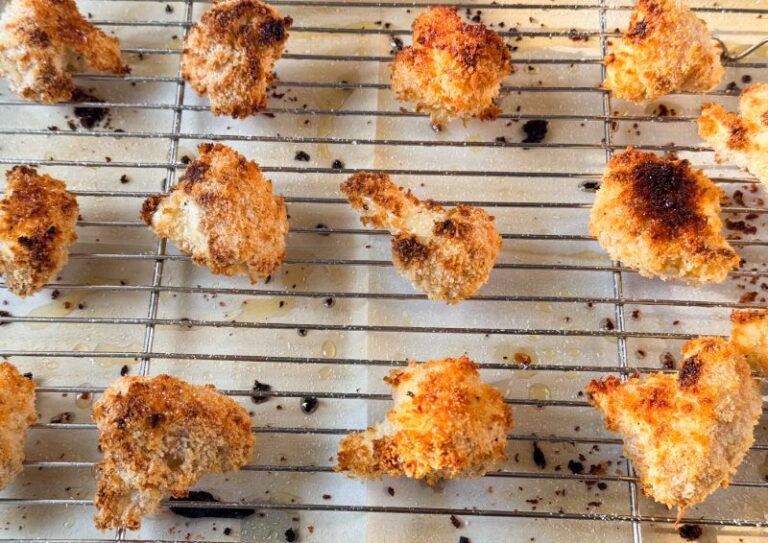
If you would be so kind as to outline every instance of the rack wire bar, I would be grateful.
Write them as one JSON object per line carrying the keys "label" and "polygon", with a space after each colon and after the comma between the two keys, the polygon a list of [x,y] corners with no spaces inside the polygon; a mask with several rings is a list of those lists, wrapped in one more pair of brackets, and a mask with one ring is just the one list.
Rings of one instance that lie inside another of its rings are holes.
{"label": "rack wire bar", "polygon": [[[72,269],[87,269],[95,278],[68,272],[44,289],[45,302],[90,296],[88,309],[47,316],[15,303],[0,280],[0,316],[0,356],[34,372],[41,415],[30,442],[49,444],[46,453],[28,455],[23,482],[52,481],[60,473],[81,478],[96,467],[93,450],[82,456],[62,453],[84,433],[92,440],[97,428],[86,415],[60,423],[49,417],[78,396],[99,396],[125,362],[131,374],[176,373],[194,382],[215,381],[220,392],[247,404],[253,396],[296,407],[303,398],[314,397],[340,414],[338,420],[321,412],[294,419],[261,419],[261,404],[253,404],[252,432],[259,435],[257,447],[270,447],[270,441],[297,440],[319,443],[361,430],[393,399],[387,390],[367,385],[389,370],[427,356],[391,348],[394,343],[435,345],[429,357],[442,357],[442,342],[458,341],[469,353],[512,345],[605,343],[598,361],[587,352],[525,364],[494,355],[474,357],[484,375],[498,374],[513,383],[525,374],[537,374],[530,382],[559,383],[616,374],[625,379],[634,374],[679,371],[630,354],[638,349],[678,351],[677,343],[699,336],[691,323],[722,322],[731,310],[765,308],[768,270],[759,257],[768,246],[763,223],[768,212],[754,178],[729,164],[713,164],[711,151],[695,136],[698,105],[709,100],[732,104],[748,79],[766,81],[765,39],[739,23],[768,15],[768,5],[694,6],[693,11],[713,18],[717,40],[727,40],[723,62],[733,83],[702,96],[684,92],[668,96],[680,115],[658,116],[651,109],[626,109],[599,85],[610,40],[617,37],[614,20],[624,20],[632,2],[448,2],[459,9],[520,17],[536,11],[563,15],[562,23],[545,29],[532,20],[519,28],[495,27],[512,45],[524,40],[511,59],[517,70],[502,85],[504,110],[495,128],[540,119],[558,130],[541,143],[525,143],[477,128],[478,137],[461,130],[433,137],[410,127],[427,123],[427,115],[390,99],[387,65],[394,59],[386,38],[409,37],[411,20],[428,2],[369,0],[273,0],[285,10],[305,8],[290,33],[305,45],[288,51],[278,65],[274,93],[301,96],[294,101],[272,98],[266,111],[234,129],[212,117],[208,101],[193,98],[180,75],[182,37],[207,6],[208,0],[168,0],[167,19],[144,0],[121,1],[120,11],[110,10],[114,0],[100,0],[94,23],[124,35],[122,53],[146,59],[137,75],[76,73],[76,81],[107,100],[35,105],[4,92],[0,98],[0,166],[25,164],[63,170],[62,178],[73,180],[84,213],[77,226],[83,242],[70,253]],[[575,216],[583,223],[593,198],[578,183],[599,181],[606,161],[630,139],[636,148],[661,153],[681,153],[727,191],[741,190],[747,197],[722,205],[723,216],[761,223],[756,234],[725,233],[747,262],[721,286],[698,291],[661,284],[651,292],[633,269],[590,254],[596,239],[567,223]],[[204,141],[288,151],[265,154],[261,171],[273,176],[276,193],[290,182],[288,206],[293,244],[279,274],[298,268],[351,275],[354,283],[240,286],[189,275],[191,257],[173,253],[165,242],[113,244],[100,241],[107,234],[128,239],[147,227],[131,214],[143,198],[172,187],[186,163],[187,148]],[[405,283],[388,282],[396,273],[386,255],[388,232],[349,226],[347,203],[332,187],[344,177],[373,168],[404,179],[414,190],[423,179],[439,204],[482,206],[503,219],[521,214],[562,221],[545,227],[514,222],[501,228],[505,254],[493,269],[492,284],[502,275],[554,276],[549,290],[487,289],[459,306],[480,313],[504,311],[517,314],[530,306],[550,315],[543,322],[510,320],[451,320],[375,318],[376,312],[395,307],[409,318],[432,303]],[[293,515],[368,514],[371,523],[379,516],[488,517],[514,529],[522,519],[616,523],[624,540],[656,541],[659,525],[677,542],[673,515],[653,513],[629,461],[619,455],[621,436],[569,426],[541,433],[519,424],[506,440],[522,451],[538,445],[585,453],[601,446],[615,469],[600,475],[509,463],[487,474],[480,485],[614,483],[614,496],[597,511],[564,504],[561,512],[495,505],[450,505],[350,499],[321,503],[310,497],[289,504],[227,498],[220,502],[175,501],[172,506],[288,512]],[[350,343],[366,337],[367,348],[342,350],[333,358],[301,346],[294,350],[267,350],[256,340],[246,348],[195,343],[202,336],[295,337],[298,330]],[[579,389],[566,387],[544,398],[508,391],[504,401],[526,417],[546,417],[553,412],[594,423],[598,416]],[[63,509],[90,518],[91,499],[58,498],[48,484],[33,491],[12,485],[0,493],[0,515]],[[312,481],[336,477],[326,452],[278,461],[272,450],[242,468],[250,477],[295,476]],[[686,520],[715,532],[736,529],[763,535],[768,521],[750,508],[699,512],[692,507]],[[171,542],[172,531],[138,537],[121,531],[98,538],[53,528],[44,534],[4,532],[0,523],[0,539],[21,534],[20,542]],[[768,436],[762,428],[729,492],[760,497],[768,488],[760,462],[768,452]],[[197,304],[220,297],[256,304],[282,299],[293,305],[294,314],[252,320]],[[111,112],[121,125],[67,130],[62,118],[74,107]],[[351,386],[312,380],[281,382],[282,376],[312,375],[328,369],[367,377]],[[330,162],[291,163],[290,156],[300,148],[323,148],[349,165],[329,168]],[[344,301],[360,311],[335,320],[315,311],[321,300]],[[140,182],[121,191],[95,179],[113,177],[116,169],[135,173]],[[529,43],[566,43],[576,34],[587,42],[563,53],[526,48]],[[594,306],[595,318],[560,325],[552,317]],[[525,102],[562,100],[573,103],[538,114]],[[597,290],[559,288],[583,272]],[[369,74],[362,78],[316,77],[317,71],[341,72],[355,69]],[[624,136],[634,122],[645,132],[674,133],[675,137]],[[457,165],[413,157],[464,155],[469,159]],[[98,153],[57,152],[61,149],[115,149],[113,161]],[[538,252],[514,262],[516,244],[536,246]],[[336,18],[356,10],[366,22],[337,25]],[[265,373],[273,388],[255,393],[250,384]],[[641,310],[659,321],[639,326],[629,313]],[[109,336],[135,329],[136,340],[121,345]],[[519,164],[489,161],[486,156],[521,155]],[[19,342],[14,335],[39,331],[40,342]],[[442,195],[437,185],[442,183],[471,187]],[[302,121],[335,129],[295,130]],[[368,421],[351,417],[361,406],[371,411]],[[194,340],[165,341],[181,329]],[[667,324],[681,315],[691,319],[681,328]],[[586,126],[583,138],[570,137],[578,122]],[[539,82],[518,75],[542,69]],[[589,156],[591,160],[557,161],[559,156]],[[598,323],[606,314],[613,320],[611,329]],[[332,40],[361,47],[327,47]],[[323,100],[341,94],[361,100]],[[91,301],[109,299],[113,311]],[[576,255],[559,252],[566,243]],[[225,380],[239,371],[248,377]],[[306,176],[313,186],[296,183]]]}

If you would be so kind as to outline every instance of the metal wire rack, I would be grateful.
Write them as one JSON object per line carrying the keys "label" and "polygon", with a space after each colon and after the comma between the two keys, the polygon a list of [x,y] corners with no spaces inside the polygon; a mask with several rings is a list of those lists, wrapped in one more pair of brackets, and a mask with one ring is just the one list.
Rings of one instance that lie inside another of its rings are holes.
{"label": "metal wire rack", "polygon": [[[734,108],[739,85],[768,79],[765,47],[739,60],[728,60],[724,85],[709,96],[676,95],[662,101],[671,115],[618,103],[600,88],[603,55],[628,18],[631,1],[586,0],[566,2],[452,3],[464,13],[491,25],[513,44],[515,72],[504,86],[503,115],[494,123],[469,122],[434,135],[425,116],[401,107],[388,92],[388,64],[399,42],[408,42],[410,21],[426,3],[371,1],[278,0],[271,2],[296,21],[266,115],[240,122],[210,117],[207,103],[186,88],[179,76],[179,55],[184,33],[209,5],[195,0],[93,0],[80,3],[95,23],[119,35],[135,71],[126,78],[84,73],[77,81],[100,99],[72,105],[111,112],[102,126],[79,127],[71,106],[29,104],[2,90],[0,102],[0,165],[34,164],[67,181],[81,203],[80,240],[60,278],[32,300],[20,301],[0,289],[0,355],[35,375],[42,421],[31,430],[24,474],[0,494],[0,538],[27,541],[183,540],[238,541],[283,540],[289,527],[303,541],[470,541],[530,540],[678,541],[673,515],[641,495],[630,463],[621,457],[621,440],[607,432],[580,392],[588,380],[605,374],[658,371],[685,339],[703,334],[727,334],[731,308],[764,307],[767,286],[764,196],[747,174],[715,162],[695,134],[695,121],[702,101],[722,101]],[[251,508],[258,513],[247,519],[185,519],[165,510],[135,534],[100,534],[91,527],[92,470],[99,457],[89,404],[114,378],[123,373],[172,373],[194,382],[212,382],[253,411],[257,456],[240,474],[208,478],[199,486],[215,494],[221,502],[176,502],[174,507]],[[380,377],[406,361],[465,353],[481,363],[484,377],[502,389],[517,418],[506,465],[478,481],[452,482],[436,492],[409,481],[353,482],[331,472],[337,437],[381,419],[390,399]],[[604,256],[585,229],[594,184],[611,154],[627,145],[685,156],[723,186],[732,200],[723,209],[726,218],[757,229],[731,228],[728,237],[747,262],[722,285],[698,289],[649,281]],[[270,283],[253,287],[241,280],[211,276],[150,234],[136,218],[142,198],[171,186],[197,142],[225,141],[259,162],[288,202],[291,224],[288,259]],[[416,293],[391,269],[386,232],[361,229],[336,188],[349,173],[368,169],[385,170],[418,193],[451,205],[462,201],[492,209],[503,235],[504,249],[488,285],[471,300],[445,310]],[[688,512],[687,521],[701,526],[712,540],[756,541],[764,537],[768,434],[763,422],[748,457],[731,486]],[[690,1],[734,57],[765,39],[768,1],[710,3]],[[549,121],[549,134],[541,144],[521,143],[520,123],[534,118]],[[318,397],[321,407],[312,415],[300,412],[300,398]],[[534,357],[532,367],[513,361],[518,351]],[[530,460],[534,447],[548,458],[545,467]],[[272,385],[254,400],[253,380]],[[294,160],[299,149],[313,157],[307,163]]]}

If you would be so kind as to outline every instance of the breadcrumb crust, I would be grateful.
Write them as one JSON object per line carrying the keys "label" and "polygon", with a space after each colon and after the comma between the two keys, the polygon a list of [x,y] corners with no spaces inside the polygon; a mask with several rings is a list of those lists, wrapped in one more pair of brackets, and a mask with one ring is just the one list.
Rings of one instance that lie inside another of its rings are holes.
{"label": "breadcrumb crust", "polygon": [[699,170],[693,169],[688,161],[662,157],[628,148],[625,152],[614,156],[609,162],[591,211],[589,227],[591,233],[614,260],[619,260],[646,277],[658,277],[662,279],[681,279],[692,284],[711,282],[723,282],[729,271],[739,268],[740,258],[721,234],[720,203],[723,192]]}
{"label": "breadcrumb crust", "polygon": [[685,91],[699,93],[708,92],[718,85],[725,72],[720,60],[721,50],[715,45],[704,21],[700,19],[680,0],[638,0],[631,16],[628,29],[622,38],[614,44],[612,50],[605,58],[606,76],[603,86],[612,91],[615,96],[633,102],[641,104],[675,92]]}
{"label": "breadcrumb crust", "polygon": [[7,182],[4,199],[0,203],[0,274],[5,274],[5,281],[10,291],[22,298],[36,293],[58,273],[68,263],[69,247],[76,241],[75,226],[80,212],[75,196],[68,192],[64,183],[47,175],[40,175],[33,167],[17,166],[6,172]]}
{"label": "breadcrumb crust", "polygon": [[24,450],[27,428],[38,421],[35,406],[35,385],[33,380],[22,376],[15,367],[7,362],[0,362],[0,491],[9,484],[22,470],[25,455]]}
{"label": "breadcrumb crust", "polygon": [[463,22],[453,7],[433,7],[417,17],[413,24],[413,46],[403,48],[396,56],[392,69],[392,89],[400,101],[415,103],[417,111],[429,113],[434,127],[440,128],[452,119],[477,117],[483,120],[494,120],[500,111],[495,102],[499,95],[502,81],[512,71],[509,48],[498,34],[481,24],[468,24]]}
{"label": "breadcrumb crust", "polygon": [[632,460],[646,494],[671,508],[678,506],[678,523],[688,507],[702,502],[719,487],[726,487],[754,441],[753,430],[759,421],[762,410],[762,402],[757,382],[752,379],[749,367],[743,355],[724,339],[711,337],[692,340],[683,346],[684,360],[679,375],[656,373],[643,378],[635,375],[624,382],[613,376],[591,382],[587,388],[591,402],[604,413],[606,429],[623,434],[625,455]]}
{"label": "breadcrumb crust", "polygon": [[334,469],[345,473],[351,477],[376,478],[383,476],[402,476],[423,480],[432,485],[444,479],[479,477],[494,467],[497,462],[505,458],[506,434],[513,426],[512,413],[497,390],[481,381],[475,363],[465,356],[460,358],[446,358],[423,363],[409,362],[407,367],[393,370],[385,380],[393,389],[394,405],[387,414],[386,421],[364,431],[353,433],[341,440],[338,453],[338,463]]}
{"label": "breadcrumb crust", "polygon": [[100,431],[99,446],[105,457],[98,466],[99,476],[95,498],[97,513],[94,520],[98,530],[121,528],[136,530],[141,528],[141,517],[156,511],[164,497],[187,497],[190,488],[205,474],[237,470],[247,463],[255,443],[247,411],[232,399],[217,393],[212,385],[196,386],[167,375],[154,377],[126,376],[112,383],[94,405],[92,416]]}
{"label": "breadcrumb crust", "polygon": [[494,225],[494,218],[479,208],[463,205],[448,210],[430,200],[422,201],[393,183],[386,174],[362,172],[352,175],[340,188],[354,209],[360,212],[362,224],[388,229],[392,234],[392,257],[396,269],[431,299],[444,301],[454,304],[472,295],[487,281],[502,245],[502,240]]}

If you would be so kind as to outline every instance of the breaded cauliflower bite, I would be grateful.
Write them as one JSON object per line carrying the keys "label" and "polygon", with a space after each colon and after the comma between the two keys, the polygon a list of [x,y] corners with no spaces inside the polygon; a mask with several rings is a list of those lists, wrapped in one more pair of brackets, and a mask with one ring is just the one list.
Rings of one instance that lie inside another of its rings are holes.
{"label": "breaded cauliflower bite", "polygon": [[84,64],[93,70],[123,75],[129,73],[130,69],[121,59],[119,40],[109,36],[86,20],[79,12],[75,0],[10,0],[0,19],[0,75],[9,80],[11,90],[24,99],[48,103],[64,102],[71,99],[74,89],[70,64]]}
{"label": "breaded cauliflower bite", "polygon": [[286,208],[282,197],[273,195],[271,182],[264,177],[258,165],[224,145],[200,144],[198,158],[190,163],[176,185],[168,193],[149,197],[143,204],[141,217],[160,237],[172,239],[182,251],[192,255],[193,263],[210,268],[213,273],[231,276],[245,274],[253,284],[269,276],[280,264],[284,258],[288,223]]}
{"label": "breaded cauliflower bite", "polygon": [[445,479],[480,477],[494,468],[497,462],[505,458],[506,434],[514,426],[511,411],[498,391],[481,380],[475,363],[466,357],[434,360],[423,363],[410,362],[407,367],[393,370],[385,380],[393,389],[394,404],[387,414],[386,421],[364,431],[350,434],[340,442],[336,470],[345,473],[350,477],[377,478],[384,476],[403,476],[416,479],[423,479],[430,485]]}
{"label": "breaded cauliflower bite", "polygon": [[705,93],[716,87],[724,76],[724,69],[720,60],[721,51],[715,44],[705,22],[695,16],[681,0],[638,0],[630,19],[629,29],[605,58],[606,76],[603,86],[620,98],[641,104],[675,92]]}
{"label": "breaded cauliflower bite", "polygon": [[708,104],[703,107],[698,123],[700,135],[715,152],[718,162],[731,162],[752,174],[768,188],[768,83],[750,85],[741,94],[739,105],[741,114],[729,113],[719,104]]}
{"label": "breaded cauliflower bite", "polygon": [[635,376],[622,383],[618,378],[611,376],[599,381],[593,381],[587,388],[592,403],[603,412],[607,429],[623,434],[625,455],[633,461],[646,494],[669,507],[678,507],[678,520],[683,516],[686,508],[701,502],[719,487],[726,487],[754,441],[753,430],[761,416],[762,402],[757,383],[751,376],[749,367],[743,355],[723,338],[698,338],[685,344],[682,351],[685,358],[678,375],[655,373],[644,379]]}
{"label": "breaded cauliflower bite", "polygon": [[25,297],[37,292],[59,272],[68,263],[69,247],[76,241],[75,226],[80,212],[75,196],[68,192],[64,183],[47,175],[39,175],[35,169],[24,166],[17,166],[6,173],[7,181],[4,198],[0,203],[0,274],[5,274],[5,281],[9,290],[20,297]]}
{"label": "breaded cauliflower bite", "polygon": [[7,362],[0,362],[0,491],[9,484],[22,470],[22,465],[25,457],[24,450],[27,428],[38,420],[35,405],[35,386],[32,380],[21,375],[15,367]]}
{"label": "breaded cauliflower bite", "polygon": [[731,315],[732,328],[731,341],[738,350],[745,355],[750,366],[764,377],[768,378],[768,309],[755,309],[753,310],[734,310]]}
{"label": "breaded cauliflower bite", "polygon": [[227,0],[214,3],[212,8],[202,16],[201,21],[193,26],[187,36],[182,56],[182,76],[199,95],[208,95],[213,115],[227,115],[237,118],[245,118],[266,108],[268,90],[273,78],[273,66],[282,55],[292,21],[290,17],[283,18],[275,8],[258,0]]}
{"label": "breaded cauliflower bite", "polygon": [[439,129],[452,119],[477,117],[483,120],[494,120],[500,111],[495,102],[499,95],[502,81],[512,70],[510,62],[511,55],[508,47],[499,35],[481,24],[466,24],[458,16],[455,8],[443,7],[433,7],[417,17],[413,24],[413,46],[403,48],[397,55],[393,63],[392,89],[400,101],[415,103],[417,111],[429,113],[434,127]]}
{"label": "breaded cauliflower bite", "polygon": [[739,257],[721,234],[720,201],[724,192],[700,171],[693,169],[688,161],[662,157],[630,148],[610,159],[591,211],[589,227],[591,233],[614,260],[619,260],[645,277],[658,277],[662,279],[681,279],[692,284],[723,281],[730,270],[736,269],[740,263]]}
{"label": "breaded cauliflower bite", "polygon": [[487,281],[503,242],[494,225],[494,218],[481,209],[464,205],[448,210],[430,200],[422,201],[394,184],[386,174],[362,172],[352,176],[341,185],[341,190],[355,209],[360,212],[362,224],[388,229],[392,234],[392,255],[395,268],[431,299],[444,301],[453,304],[472,295]]}
{"label": "breaded cauliflower bite", "polygon": [[254,445],[249,416],[246,410],[232,399],[217,393],[212,385],[196,386],[167,375],[160,375],[152,378],[139,376],[123,377],[111,384],[94,406],[93,417],[100,432],[99,445],[105,457],[98,466],[99,476],[95,498],[97,513],[95,517],[96,527],[101,530],[120,528],[135,530],[141,528],[141,517],[157,510],[162,500],[170,496],[185,497],[193,485],[205,474],[239,470],[250,459]]}

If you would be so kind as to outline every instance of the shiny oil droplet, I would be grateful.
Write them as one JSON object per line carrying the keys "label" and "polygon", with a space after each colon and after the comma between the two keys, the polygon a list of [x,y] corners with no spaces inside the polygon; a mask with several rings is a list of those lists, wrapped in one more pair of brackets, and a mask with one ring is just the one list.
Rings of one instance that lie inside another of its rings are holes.
{"label": "shiny oil droplet", "polygon": [[549,400],[551,396],[550,389],[546,385],[539,383],[534,383],[529,386],[528,391],[528,398],[532,400],[540,401]]}
{"label": "shiny oil droplet", "polygon": [[45,365],[46,368],[50,370],[54,370],[58,368],[59,367],[59,363],[55,361],[48,361]]}
{"label": "shiny oil droplet", "polygon": [[334,343],[328,340],[323,343],[321,348],[322,356],[325,358],[335,358],[336,354],[336,347]]}
{"label": "shiny oil droplet", "polygon": [[[77,394],[75,401],[76,406],[81,409],[87,409],[92,405],[93,401],[93,393],[89,392],[81,392]],[[89,383],[84,383],[78,386],[82,388],[87,388],[92,385]]]}
{"label": "shiny oil droplet", "polygon": [[63,523],[64,528],[68,529],[73,527],[74,525],[74,520],[68,520]]}

